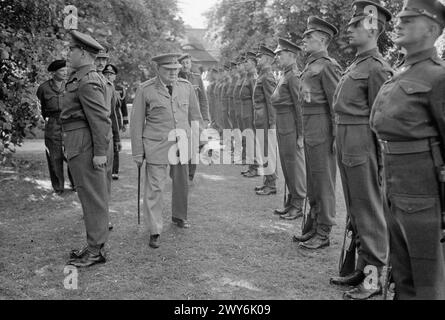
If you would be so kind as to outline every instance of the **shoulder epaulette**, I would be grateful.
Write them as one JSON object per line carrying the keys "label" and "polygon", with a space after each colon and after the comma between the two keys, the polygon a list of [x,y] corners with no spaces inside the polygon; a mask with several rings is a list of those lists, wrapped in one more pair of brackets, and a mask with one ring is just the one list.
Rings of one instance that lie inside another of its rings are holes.
{"label": "shoulder epaulette", "polygon": [[156,80],[156,78],[151,78],[153,79],[150,79],[144,82],[139,86],[141,87],[145,87],[149,85],[154,84]]}

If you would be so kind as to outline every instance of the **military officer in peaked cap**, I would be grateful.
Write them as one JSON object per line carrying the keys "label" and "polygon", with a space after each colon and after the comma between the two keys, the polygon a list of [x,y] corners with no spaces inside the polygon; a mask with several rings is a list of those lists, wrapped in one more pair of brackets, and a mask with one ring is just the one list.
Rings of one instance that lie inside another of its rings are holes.
{"label": "military officer in peaked cap", "polygon": [[[271,97],[276,87],[276,83],[275,78],[272,72],[271,65],[275,57],[274,51],[263,45],[261,45],[257,54],[259,75],[254,87],[254,126],[256,130],[256,140],[262,143],[257,143],[256,153],[259,164],[263,166],[260,172],[264,174],[263,185],[257,187],[255,190],[258,195],[267,195],[276,194],[276,182],[277,178],[276,167],[276,144],[274,139],[269,143],[269,130],[276,130],[275,112],[271,101]],[[261,131],[257,130],[263,130],[263,135],[260,137]]]}
{"label": "military officer in peaked cap", "polygon": [[432,0],[423,1],[415,0],[407,0],[399,14],[395,29],[395,44],[402,47],[407,51],[403,64],[399,66],[393,78],[384,84],[375,99],[370,118],[371,127],[379,139],[384,167],[383,181],[386,209],[385,214],[390,236],[390,260],[395,287],[395,299],[445,299],[445,246],[440,241],[443,236],[443,217],[445,199],[444,188],[445,174],[444,170],[445,142],[445,62],[439,58],[434,44],[443,31],[445,24],[445,7],[440,1]]}
{"label": "military officer in peaked cap", "polygon": [[107,107],[104,96],[105,92],[105,84],[96,71],[94,63],[96,56],[103,47],[90,36],[74,30],[71,32],[72,40],[70,47],[70,64],[74,70],[66,84],[66,90],[63,102],[64,106],[60,116],[64,133],[66,154],[83,211],[87,238],[87,247],[81,250],[72,250],[70,264],[79,267],[86,267],[99,263],[105,262],[104,247],[108,238],[109,204],[109,195],[107,183],[107,159],[112,151],[111,140],[111,124],[109,116],[110,111]]}
{"label": "military officer in peaked cap", "polygon": [[[183,78],[189,81],[193,86],[198,99],[201,115],[206,129],[210,123],[209,104],[207,95],[202,78],[201,74],[192,71],[192,56],[187,53],[180,56],[178,60],[182,65],[182,69],[179,73],[179,77]],[[197,165],[189,163],[189,180],[193,181],[196,171]]]}
{"label": "military officer in peaked cap", "polygon": [[[48,72],[52,73],[52,78],[40,85],[37,91],[37,96],[40,100],[42,116],[45,120],[45,140],[46,154],[51,182],[55,193],[60,194],[64,193],[64,161],[66,160],[63,153],[63,141],[62,128],[60,118],[60,114],[63,107],[63,94],[65,90],[65,83],[67,76],[66,60],[55,60],[48,67]],[[68,167],[68,175],[73,191],[74,189],[74,183]]]}
{"label": "military officer in peaked cap", "polygon": [[118,180],[119,164],[119,153],[122,148],[120,137],[120,131],[123,126],[123,116],[121,110],[122,109],[120,96],[116,89],[115,84],[116,77],[118,73],[117,67],[112,64],[107,64],[104,68],[102,72],[105,77],[110,84],[111,98],[110,104],[111,110],[111,115],[113,138],[113,150],[112,173],[112,180]]}
{"label": "military officer in peaked cap", "polygon": [[389,65],[383,58],[378,49],[377,44],[378,39],[392,15],[388,10],[372,1],[357,1],[353,3],[354,13],[347,27],[347,31],[350,45],[356,49],[356,58],[344,73],[337,87],[334,97],[334,108],[336,115],[337,134],[336,138],[338,157],[338,163],[344,191],[346,208],[357,238],[357,245],[358,259],[355,272],[344,277],[335,277],[330,280],[335,284],[357,287],[345,293],[345,298],[360,299],[366,299],[381,292],[381,284],[372,288],[366,287],[363,282],[365,276],[364,271],[367,266],[375,266],[380,274],[387,263],[388,251],[389,246],[383,208],[383,202],[379,168],[381,164],[377,140],[369,125],[369,118],[372,105],[382,84],[392,76],[392,71]]}
{"label": "military officer in peaked cap", "polygon": [[[153,248],[159,247],[159,241],[163,223],[162,213],[164,208],[163,197],[169,164],[172,181],[172,222],[183,228],[191,227],[187,220],[188,194],[188,165],[189,157],[184,157],[187,153],[191,136],[190,129],[191,121],[198,121],[202,126],[202,119],[194,87],[189,81],[178,77],[178,73],[182,65],[177,61],[181,54],[170,53],[157,56],[152,59],[156,64],[158,76],[141,84],[136,93],[131,114],[130,128],[133,159],[140,167],[145,159],[146,165],[146,173],[143,206],[150,238],[149,245]],[[175,147],[181,144],[181,139],[185,139],[186,144],[185,148],[180,148],[174,153]],[[186,137],[180,136],[182,132],[187,133]],[[177,141],[172,140],[171,134]]]}
{"label": "military officer in peaked cap", "polygon": [[333,104],[333,96],[341,74],[341,69],[337,62],[328,55],[327,49],[331,40],[338,32],[337,28],[331,24],[315,16],[308,17],[307,29],[304,33],[304,48],[307,54],[306,65],[301,76],[303,105],[305,145],[308,185],[308,197],[311,209],[307,224],[303,227],[302,236],[294,236],[294,240],[300,242],[299,246],[307,249],[316,250],[330,245],[329,237],[335,218],[335,189],[336,171],[335,130]]}
{"label": "military officer in peaked cap", "polygon": [[282,218],[288,220],[293,220],[303,216],[303,204],[306,197],[306,179],[305,160],[303,138],[303,122],[300,92],[300,83],[297,62],[301,54],[301,48],[295,44],[281,37],[278,41],[278,46],[274,52],[277,57],[277,61],[284,73],[273,93],[271,97],[271,101],[276,113],[276,123],[277,137],[280,159],[284,178],[289,192],[284,209],[274,211]]}

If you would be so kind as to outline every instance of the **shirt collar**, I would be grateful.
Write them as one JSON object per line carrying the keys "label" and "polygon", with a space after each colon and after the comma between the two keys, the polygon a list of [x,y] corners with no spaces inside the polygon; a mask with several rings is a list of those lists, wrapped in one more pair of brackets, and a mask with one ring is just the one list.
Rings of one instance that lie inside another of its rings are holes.
{"label": "shirt collar", "polygon": [[437,51],[435,47],[432,48],[420,51],[410,55],[407,55],[404,61],[403,65],[412,65],[425,60],[430,59],[437,59]]}
{"label": "shirt collar", "polygon": [[357,54],[355,60],[358,60],[366,57],[373,56],[379,56],[381,55],[377,47],[375,47],[371,49],[360,53],[361,54]]}
{"label": "shirt collar", "polygon": [[75,79],[79,80],[81,79],[87,74],[92,71],[96,71],[96,67],[92,64],[90,64],[82,66],[74,72],[70,78],[70,80],[74,80]]}
{"label": "shirt collar", "polygon": [[328,52],[326,50],[323,50],[315,52],[308,56],[307,60],[307,64],[310,64],[315,61],[319,59],[324,57],[328,57]]}

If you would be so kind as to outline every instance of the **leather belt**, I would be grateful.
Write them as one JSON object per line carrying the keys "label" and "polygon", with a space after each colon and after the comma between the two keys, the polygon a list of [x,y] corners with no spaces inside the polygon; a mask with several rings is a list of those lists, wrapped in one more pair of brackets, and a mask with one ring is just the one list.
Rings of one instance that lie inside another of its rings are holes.
{"label": "leather belt", "polygon": [[62,127],[63,131],[69,131],[87,127],[89,127],[88,122],[84,120],[76,120],[78,121],[73,121],[65,123],[62,123]]}
{"label": "leather belt", "polygon": [[382,153],[389,154],[406,154],[426,152],[431,150],[431,139],[426,139],[407,141],[389,141],[378,139]]}
{"label": "leather belt", "polygon": [[360,124],[364,124],[369,125],[369,116],[357,116],[341,114],[336,114],[335,117],[335,123],[341,125],[349,125],[349,124],[353,125]]}
{"label": "leather belt", "polygon": [[330,107],[326,104],[314,104],[307,103],[303,104],[303,115],[309,115],[326,114],[330,113],[329,108]]}

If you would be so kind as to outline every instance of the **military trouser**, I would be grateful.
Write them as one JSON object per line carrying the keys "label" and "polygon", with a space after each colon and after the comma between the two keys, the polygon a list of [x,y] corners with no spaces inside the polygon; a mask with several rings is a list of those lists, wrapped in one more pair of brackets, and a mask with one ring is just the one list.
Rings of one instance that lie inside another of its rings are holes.
{"label": "military trouser", "polygon": [[118,147],[118,143],[116,142],[114,143],[113,152],[113,160],[112,173],[114,174],[118,174],[119,172],[119,154],[120,152]]}
{"label": "military trouser", "polygon": [[389,242],[386,223],[384,215],[382,190],[379,180],[378,150],[377,141],[368,124],[342,125],[338,125],[336,141],[337,145],[338,162],[342,183],[347,213],[351,219],[352,226],[355,232],[358,256],[356,269],[362,271],[368,265],[380,268],[387,264]]}
{"label": "military trouser", "polygon": [[[60,120],[56,117],[49,117],[48,121],[45,126],[45,139],[46,155],[50,177],[50,178],[54,191],[64,191],[64,162],[66,159],[64,155],[63,148],[62,129]],[[69,167],[67,169],[70,182],[72,187],[74,187],[74,183]]]}
{"label": "military trouser", "polygon": [[[263,123],[259,122],[255,118],[255,131],[256,147],[255,152],[256,158],[258,165],[258,174],[262,175],[264,176],[263,183],[264,186],[275,188],[276,186],[276,180],[278,179],[277,170],[278,165],[277,162],[278,158],[277,151],[276,130],[270,130],[270,134],[274,136],[269,137],[269,129],[267,125]],[[273,141],[269,141],[271,137]]]}
{"label": "military trouser", "polygon": [[229,108],[229,103],[228,99],[224,99],[223,101],[222,99],[222,118],[223,128],[226,129],[231,129],[232,127],[232,125],[230,121]]}
{"label": "military trouser", "polygon": [[335,199],[336,163],[336,156],[332,149],[333,142],[331,118],[329,114],[317,114],[315,115],[304,115],[304,125],[305,145],[308,197],[311,208],[311,218],[317,222],[317,231],[320,235],[329,236],[332,227],[335,223],[335,208],[336,204]]}
{"label": "military trouser", "polygon": [[[108,182],[108,166],[96,169],[93,166],[93,146],[90,128],[84,127],[75,130],[65,131],[65,148],[70,169],[72,173],[78,196],[82,206],[86,231],[88,247],[92,252],[97,252],[107,241],[109,232],[108,228],[109,216],[109,202],[110,196]],[[110,140],[110,146],[108,152],[108,159],[112,158],[112,146]]]}
{"label": "military trouser", "polygon": [[230,99],[229,102],[229,116],[231,124],[231,128],[234,129],[240,128],[239,127],[238,122],[236,114],[236,108],[235,101],[234,99]]}
{"label": "military trouser", "polygon": [[[162,215],[164,207],[163,198],[168,171],[168,165],[147,164],[146,168],[143,207],[148,230],[151,235],[161,234],[163,225],[163,219]],[[170,176],[172,180],[172,218],[183,220],[187,220],[188,194],[188,165],[183,165],[179,164],[170,166]]]}
{"label": "military trouser", "polygon": [[280,108],[277,112],[276,116],[277,136],[280,159],[284,178],[286,183],[291,200],[289,202],[290,205],[298,207],[305,198],[306,196],[306,180],[305,159],[304,148],[298,146],[297,141],[298,137],[297,135],[295,115],[293,108]]}
{"label": "military trouser", "polygon": [[411,153],[402,154],[399,145],[396,154],[388,153],[395,146],[390,143],[382,144],[384,172],[384,192],[386,204],[385,215],[390,235],[390,262],[396,287],[396,299],[445,299],[445,249],[444,244],[440,243],[441,235],[441,218],[438,180],[431,151],[417,152],[413,149],[414,143],[408,142],[408,149],[411,149]]}
{"label": "military trouser", "polygon": [[[253,119],[253,114],[244,114],[243,120],[242,118],[244,131],[251,132],[243,138],[245,141],[245,156],[246,162],[249,166],[249,171],[258,171],[258,164],[255,158],[256,141],[255,138],[255,131]],[[251,139],[248,139],[249,135],[251,135]]]}

